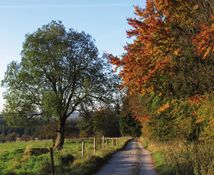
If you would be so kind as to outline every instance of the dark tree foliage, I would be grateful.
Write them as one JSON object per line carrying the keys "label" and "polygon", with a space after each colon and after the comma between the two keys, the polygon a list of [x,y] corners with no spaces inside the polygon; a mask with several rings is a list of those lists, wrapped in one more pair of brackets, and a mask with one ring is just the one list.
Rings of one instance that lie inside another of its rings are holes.
{"label": "dark tree foliage", "polygon": [[113,137],[117,137],[120,136],[119,123],[119,117],[114,110],[110,109],[106,108],[108,109],[102,109],[94,113],[93,124],[94,128],[93,129],[95,134],[101,136]]}
{"label": "dark tree foliage", "polygon": [[84,111],[83,114],[82,112],[78,121],[78,126],[80,130],[80,136],[86,137],[90,137],[90,136],[94,135],[93,127],[94,129],[93,122],[93,112],[89,111]]}
{"label": "dark tree foliage", "polygon": [[139,121],[134,118],[133,117],[131,113],[126,114],[125,116],[121,116],[120,119],[120,129],[121,135],[125,136],[140,137],[142,133],[142,130],[141,132],[142,127]]}

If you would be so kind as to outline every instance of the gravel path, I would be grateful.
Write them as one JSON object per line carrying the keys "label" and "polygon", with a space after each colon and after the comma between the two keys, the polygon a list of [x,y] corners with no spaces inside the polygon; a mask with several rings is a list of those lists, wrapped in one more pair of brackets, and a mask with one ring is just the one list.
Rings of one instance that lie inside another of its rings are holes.
{"label": "gravel path", "polygon": [[157,175],[154,169],[152,162],[150,153],[144,149],[143,148],[141,144],[136,141],[130,141],[124,150],[118,152],[110,159],[108,163],[101,168],[100,171],[95,174],[96,175]]}

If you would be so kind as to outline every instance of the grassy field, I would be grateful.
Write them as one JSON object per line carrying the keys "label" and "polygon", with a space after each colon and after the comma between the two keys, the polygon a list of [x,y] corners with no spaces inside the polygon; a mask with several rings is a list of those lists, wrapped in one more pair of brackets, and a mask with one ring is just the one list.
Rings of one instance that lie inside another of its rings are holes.
{"label": "grassy field", "polygon": [[[60,151],[54,150],[54,155],[55,167],[57,174],[65,174],[80,175],[89,174],[93,172],[101,166],[102,162],[104,163],[111,153],[120,148],[124,145],[128,138],[120,138],[118,144],[113,146],[111,139],[106,143],[104,148],[101,148],[101,143],[98,139],[96,155],[94,155],[93,148],[93,140],[85,140],[85,156],[86,157],[82,158],[81,153],[81,140],[66,140],[64,145],[64,149]],[[50,148],[52,144],[52,141],[31,141],[27,142],[17,141],[19,142],[6,143],[0,144],[0,175],[19,175],[30,174],[34,175],[43,174],[50,174],[50,153],[47,153],[39,155],[33,155],[29,154],[29,150],[33,150],[35,148]],[[75,159],[73,163],[71,160],[73,155]]]}

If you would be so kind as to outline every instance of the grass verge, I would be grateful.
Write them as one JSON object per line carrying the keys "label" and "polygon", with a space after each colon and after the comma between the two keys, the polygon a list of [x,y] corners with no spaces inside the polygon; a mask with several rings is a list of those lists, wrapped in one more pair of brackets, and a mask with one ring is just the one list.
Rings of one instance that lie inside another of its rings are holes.
{"label": "grass verge", "polygon": [[163,144],[157,143],[152,142],[144,138],[140,138],[140,142],[143,144],[144,148],[149,150],[151,153],[155,168],[159,175],[174,175],[175,173],[175,168],[168,164],[165,156],[168,149],[168,146]]}

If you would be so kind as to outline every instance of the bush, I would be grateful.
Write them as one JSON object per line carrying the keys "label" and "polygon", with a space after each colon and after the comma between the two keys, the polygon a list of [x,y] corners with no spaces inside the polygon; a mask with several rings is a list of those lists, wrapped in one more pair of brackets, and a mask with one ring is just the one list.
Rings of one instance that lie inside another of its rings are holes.
{"label": "bush", "polygon": [[49,153],[49,149],[47,148],[36,148],[26,147],[24,154],[27,155],[35,155],[36,156]]}
{"label": "bush", "polygon": [[67,166],[72,163],[74,163],[72,162],[76,159],[75,158],[74,156],[70,154],[68,154],[60,156],[60,161],[61,165]]}

